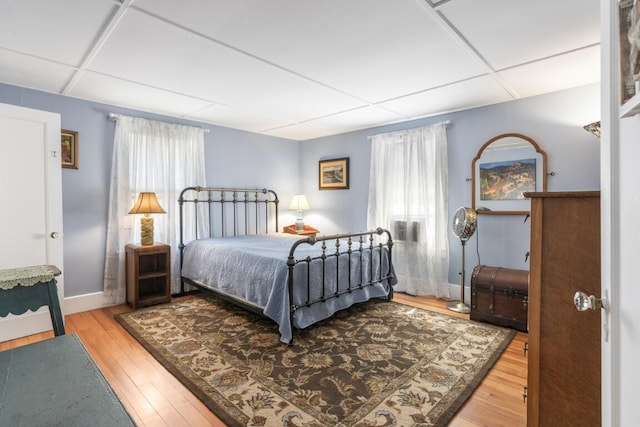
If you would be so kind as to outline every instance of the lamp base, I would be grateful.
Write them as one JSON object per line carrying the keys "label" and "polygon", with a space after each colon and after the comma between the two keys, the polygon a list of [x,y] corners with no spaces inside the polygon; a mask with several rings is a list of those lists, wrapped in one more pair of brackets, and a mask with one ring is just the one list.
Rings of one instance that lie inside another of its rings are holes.
{"label": "lamp base", "polygon": [[447,304],[447,309],[448,309],[455,312],[466,314],[466,313],[470,313],[470,308],[466,303],[459,301],[454,301]]}
{"label": "lamp base", "polygon": [[154,221],[152,217],[141,217],[141,245],[145,246],[149,245],[153,245],[154,241]]}
{"label": "lamp base", "polygon": [[297,231],[300,232],[304,231],[304,222],[302,217],[298,217],[295,223]]}

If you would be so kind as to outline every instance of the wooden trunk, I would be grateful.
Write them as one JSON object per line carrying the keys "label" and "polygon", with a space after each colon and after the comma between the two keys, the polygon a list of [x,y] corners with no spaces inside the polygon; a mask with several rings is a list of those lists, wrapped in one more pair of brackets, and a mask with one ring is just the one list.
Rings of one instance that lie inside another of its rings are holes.
{"label": "wooden trunk", "polygon": [[527,332],[528,294],[528,283],[529,273],[525,270],[519,270],[479,265],[474,268],[471,279],[471,306],[470,319],[490,323],[501,326],[511,327],[521,331]]}

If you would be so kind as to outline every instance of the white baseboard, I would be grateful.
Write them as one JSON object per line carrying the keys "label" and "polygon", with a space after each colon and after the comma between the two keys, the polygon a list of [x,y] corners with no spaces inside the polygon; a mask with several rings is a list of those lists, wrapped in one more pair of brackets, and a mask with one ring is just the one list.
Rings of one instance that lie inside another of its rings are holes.
{"label": "white baseboard", "polygon": [[106,302],[103,291],[94,293],[79,295],[71,297],[66,297],[64,300],[64,314],[67,315],[106,307],[119,304],[120,303],[110,303]]}
{"label": "white baseboard", "polygon": [[[460,284],[455,284],[449,283],[449,287],[451,298],[451,300],[455,301],[459,301],[460,299]],[[468,305],[472,304],[471,303],[471,294],[470,296],[471,288],[466,286],[465,285],[465,289],[464,302]]]}

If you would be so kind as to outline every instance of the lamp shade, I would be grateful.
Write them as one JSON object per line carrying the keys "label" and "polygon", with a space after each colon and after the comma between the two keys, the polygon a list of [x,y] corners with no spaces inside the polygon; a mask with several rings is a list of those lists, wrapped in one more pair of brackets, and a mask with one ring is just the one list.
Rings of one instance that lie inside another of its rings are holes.
{"label": "lamp shade", "polygon": [[291,210],[309,210],[310,208],[307,200],[305,195],[299,194],[298,195],[294,195],[293,199],[288,209]]}
{"label": "lamp shade", "polygon": [[129,212],[129,214],[141,214],[162,213],[166,213],[160,205],[158,201],[154,192],[141,192],[138,197],[137,201]]}

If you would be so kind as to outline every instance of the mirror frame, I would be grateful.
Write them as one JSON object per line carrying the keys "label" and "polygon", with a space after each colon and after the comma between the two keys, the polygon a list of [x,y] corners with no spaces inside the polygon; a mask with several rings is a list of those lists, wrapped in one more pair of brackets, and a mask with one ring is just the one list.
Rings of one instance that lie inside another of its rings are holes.
{"label": "mirror frame", "polygon": [[478,163],[483,153],[492,143],[504,138],[513,137],[522,139],[528,142],[535,150],[542,160],[541,171],[541,180],[536,177],[536,192],[542,191],[546,191],[547,185],[547,167],[546,154],[533,139],[521,134],[515,133],[505,133],[492,138],[482,145],[472,163],[472,207],[478,214],[495,215],[525,215],[529,214],[529,210],[507,210],[503,209],[499,210],[476,210],[476,176],[479,176]]}

